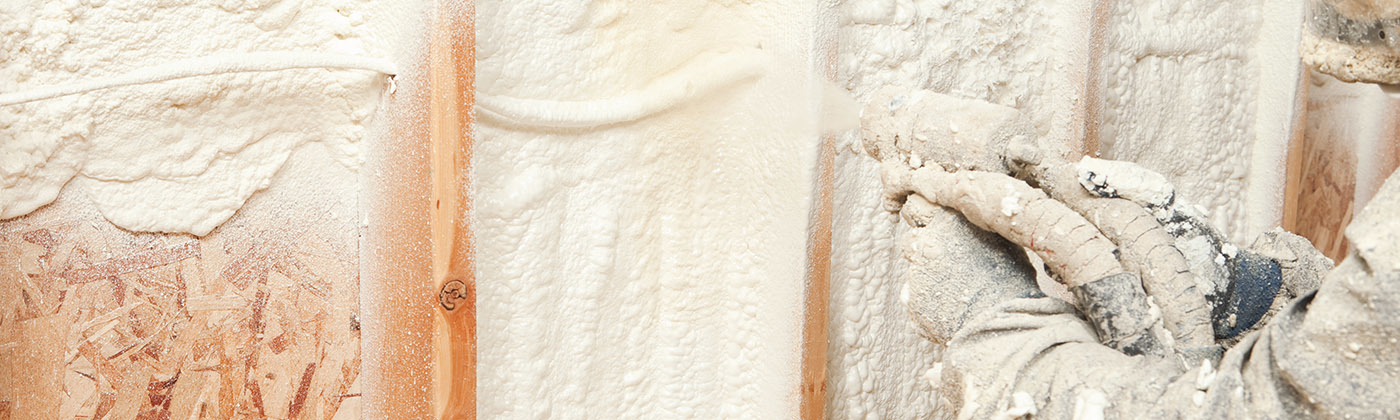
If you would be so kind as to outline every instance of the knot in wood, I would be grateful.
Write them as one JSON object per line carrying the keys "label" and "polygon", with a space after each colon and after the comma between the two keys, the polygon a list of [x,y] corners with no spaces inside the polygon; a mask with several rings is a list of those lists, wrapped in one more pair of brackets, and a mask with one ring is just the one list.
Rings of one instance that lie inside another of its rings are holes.
{"label": "knot in wood", "polygon": [[454,310],[461,301],[469,298],[469,291],[467,285],[463,282],[459,280],[452,280],[444,284],[438,296],[439,303],[447,310]]}

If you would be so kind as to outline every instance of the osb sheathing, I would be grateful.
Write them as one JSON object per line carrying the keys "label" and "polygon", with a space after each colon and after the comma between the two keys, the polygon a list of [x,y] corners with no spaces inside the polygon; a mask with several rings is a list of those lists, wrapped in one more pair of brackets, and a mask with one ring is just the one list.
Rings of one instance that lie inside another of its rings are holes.
{"label": "osb sheathing", "polygon": [[76,193],[66,190],[58,202],[31,215],[0,223],[0,419],[156,419],[243,418],[318,419],[359,417],[360,333],[358,319],[358,236],[354,222],[354,198],[311,205],[274,204],[289,197],[265,197],[207,237],[131,233],[110,225]]}
{"label": "osb sheathing", "polygon": [[1340,262],[1350,249],[1344,233],[1353,217],[1379,188],[1383,181],[1400,166],[1400,99],[1383,96],[1375,86],[1337,82],[1329,76],[1314,72],[1311,76],[1307,113],[1304,119],[1304,135],[1294,140],[1289,149],[1282,228],[1308,238],[1324,255]]}

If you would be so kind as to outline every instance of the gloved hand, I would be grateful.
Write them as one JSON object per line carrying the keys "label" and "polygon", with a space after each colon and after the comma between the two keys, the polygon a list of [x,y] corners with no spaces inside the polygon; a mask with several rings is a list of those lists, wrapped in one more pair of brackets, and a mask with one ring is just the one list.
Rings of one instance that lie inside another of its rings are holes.
{"label": "gloved hand", "polygon": [[1022,249],[997,235],[976,227],[955,211],[930,203],[918,195],[910,195],[900,214],[911,228],[904,232],[900,241],[902,254],[911,263],[901,297],[913,317],[927,337],[939,344],[946,344],[967,320],[998,303],[1014,298],[1043,296],[1035,282],[1035,272]]}
{"label": "gloved hand", "polygon": [[913,197],[957,209],[976,226],[995,232],[1037,253],[1051,266],[1049,271],[1079,297],[1075,303],[1094,323],[1105,343],[1131,353],[1176,353],[1192,364],[1204,355],[1219,355],[1218,339],[1232,339],[1255,325],[1284,298],[1281,268],[1275,259],[1234,246],[1193,207],[1180,201],[1164,176],[1133,164],[1086,158],[1076,163],[1069,162],[1067,148],[1037,139],[1032,126],[1013,108],[926,92],[904,93],[885,90],[865,109],[863,146],[869,154],[884,161],[888,208],[897,210]]}
{"label": "gloved hand", "polygon": [[[866,150],[883,160],[887,203],[912,227],[900,240],[910,263],[905,303],[931,339],[948,345],[941,364],[940,391],[968,417],[1181,418],[1226,413],[1243,417],[1392,417],[1400,415],[1400,387],[1400,366],[1393,362],[1400,349],[1392,340],[1400,328],[1400,300],[1394,299],[1400,280],[1397,222],[1380,215],[1400,204],[1400,176],[1393,175],[1356,223],[1347,234],[1359,248],[1323,282],[1318,279],[1331,263],[1298,236],[1276,231],[1264,234],[1247,250],[1226,241],[1194,208],[1180,201],[1163,177],[1133,164],[1089,159],[1070,164],[1063,151],[1036,141],[1031,133],[1015,134],[1016,118],[992,118],[996,106],[927,93],[866,109]],[[1046,261],[1047,270],[1073,292],[1074,307],[1044,296],[1034,287],[1032,271],[1016,246],[1031,250]],[[991,135],[982,138],[946,137],[958,133],[960,110],[977,109],[971,120],[1007,124],[999,128],[961,122]],[[930,119],[944,128],[929,130]]]}

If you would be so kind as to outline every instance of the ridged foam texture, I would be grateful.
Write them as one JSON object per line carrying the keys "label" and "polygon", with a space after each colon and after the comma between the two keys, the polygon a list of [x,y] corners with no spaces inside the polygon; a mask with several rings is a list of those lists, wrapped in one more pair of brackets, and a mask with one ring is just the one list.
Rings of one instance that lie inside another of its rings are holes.
{"label": "ridged foam texture", "polygon": [[796,414],[806,248],[819,136],[812,130],[817,76],[811,65],[813,7],[802,2],[611,2],[492,1],[478,3],[478,139],[475,159],[478,284],[478,407],[481,418],[793,418]]}
{"label": "ridged foam texture", "polygon": [[0,7],[0,33],[8,34],[0,49],[0,91],[9,94],[128,81],[136,84],[0,107],[0,218],[17,217],[51,201],[69,181],[97,205],[104,217],[123,228],[134,231],[206,234],[233,215],[251,195],[266,188],[296,147],[320,142],[335,160],[352,169],[358,168],[365,124],[371,119],[393,63],[388,56],[408,46],[394,43],[399,29],[379,27],[372,22],[379,9],[355,2],[290,0],[277,2],[228,2],[218,5],[179,5],[156,1],[112,2],[8,2]]}
{"label": "ridged foam texture", "polygon": [[1104,55],[1101,59],[1099,103],[1089,104],[1098,108],[1102,119],[1097,138],[1102,158],[1134,161],[1166,175],[1175,185],[1180,198],[1205,208],[1211,221],[1236,241],[1249,241],[1257,234],[1278,225],[1282,216],[1284,152],[1293,134],[1300,76],[1296,49],[1301,13],[1301,5],[1264,6],[1250,1],[1190,1],[1171,3],[1131,1],[1112,3],[1105,21]]}

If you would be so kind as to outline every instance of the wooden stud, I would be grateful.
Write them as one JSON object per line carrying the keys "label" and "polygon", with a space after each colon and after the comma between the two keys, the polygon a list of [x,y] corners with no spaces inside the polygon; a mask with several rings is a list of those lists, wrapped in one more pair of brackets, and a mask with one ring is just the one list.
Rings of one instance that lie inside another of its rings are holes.
{"label": "wooden stud", "polygon": [[471,160],[474,141],[472,134],[474,87],[474,46],[473,5],[471,1],[445,1],[440,4],[432,35],[430,66],[431,92],[429,121],[431,141],[432,189],[432,281],[437,294],[433,347],[435,355],[434,376],[434,414],[441,419],[476,419],[476,285],[471,227]]}
{"label": "wooden stud", "polygon": [[835,151],[834,138],[828,136],[823,139],[819,158],[818,191],[814,201],[814,219],[809,229],[809,240],[807,254],[806,290],[802,340],[800,417],[805,420],[815,420],[824,418],[827,383],[827,355],[829,331],[829,294],[832,235]]}
{"label": "wooden stud", "polygon": [[[834,205],[835,136],[823,133],[818,158],[817,175],[806,257],[808,264],[805,275],[805,302],[801,348],[799,416],[805,420],[824,419],[827,387],[827,361],[829,332],[830,278]],[[834,82],[837,76],[837,50],[835,23],[819,19],[815,29],[817,45],[821,45],[818,69],[827,82]],[[834,15],[833,11],[827,11],[826,16]]]}

